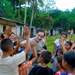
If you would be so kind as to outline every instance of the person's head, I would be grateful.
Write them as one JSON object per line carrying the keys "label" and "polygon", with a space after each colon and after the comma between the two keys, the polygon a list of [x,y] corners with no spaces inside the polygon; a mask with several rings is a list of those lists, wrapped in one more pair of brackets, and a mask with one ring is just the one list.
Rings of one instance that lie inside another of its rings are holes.
{"label": "person's head", "polygon": [[65,46],[66,50],[67,50],[71,49],[72,43],[71,41],[66,41]]}
{"label": "person's head", "polygon": [[60,68],[58,69],[62,68],[63,70],[62,61],[62,57],[64,56],[60,55],[62,56],[57,56],[57,60],[56,64],[57,68]]}
{"label": "person's head", "polygon": [[4,52],[9,53],[7,54],[11,55],[13,50],[13,45],[12,41],[8,38],[4,39],[1,41],[1,50]]}
{"label": "person's head", "polygon": [[67,51],[69,52],[64,53],[62,60],[62,64],[65,69],[67,70],[69,68],[75,68],[75,52],[71,51]]}
{"label": "person's head", "polygon": [[74,52],[75,52],[75,47],[71,50]]}
{"label": "person's head", "polygon": [[44,37],[45,35],[45,31],[41,29],[37,29],[36,32],[36,40],[37,42],[41,41]]}
{"label": "person's head", "polygon": [[48,64],[51,60],[52,59],[52,55],[51,52],[47,51],[42,51],[39,58],[39,62],[42,63]]}
{"label": "person's head", "polygon": [[61,37],[63,38],[63,42],[67,37],[67,35],[64,31],[61,35]]}
{"label": "person's head", "polygon": [[15,34],[12,32],[10,36],[10,38],[13,42],[15,38]]}
{"label": "person's head", "polygon": [[56,50],[56,56],[59,56],[63,55],[63,52],[61,48],[60,48]]}

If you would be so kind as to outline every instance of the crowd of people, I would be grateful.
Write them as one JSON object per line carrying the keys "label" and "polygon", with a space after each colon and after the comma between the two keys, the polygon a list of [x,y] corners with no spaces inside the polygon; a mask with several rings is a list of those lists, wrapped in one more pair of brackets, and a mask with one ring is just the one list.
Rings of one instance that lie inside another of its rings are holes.
{"label": "crowd of people", "polygon": [[[52,53],[47,50],[46,41],[45,31],[42,29],[38,29],[37,28],[35,37],[30,38],[30,32],[28,27],[26,26],[24,26],[24,28],[23,32],[24,36],[23,35],[24,40],[22,40],[17,36],[15,39],[15,35],[12,31],[12,28],[9,26],[7,26],[4,32],[1,34],[0,39],[1,43],[0,41],[0,75],[75,75],[75,42],[72,40],[73,30],[71,30],[70,36],[68,40],[66,42],[65,39],[67,38],[67,34],[64,32],[62,33],[60,38],[55,40],[54,43],[53,51]],[[52,68],[51,68],[46,64],[51,63],[49,62],[53,63],[53,64]]]}

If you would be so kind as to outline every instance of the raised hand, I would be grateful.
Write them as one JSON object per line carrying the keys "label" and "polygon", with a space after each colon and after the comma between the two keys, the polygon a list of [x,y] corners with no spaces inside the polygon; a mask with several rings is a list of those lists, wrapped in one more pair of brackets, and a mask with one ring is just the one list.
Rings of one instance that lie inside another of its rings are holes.
{"label": "raised hand", "polygon": [[73,35],[74,32],[73,29],[72,29],[70,34]]}
{"label": "raised hand", "polygon": [[36,42],[34,41],[32,42],[31,43],[31,47],[35,47],[36,46]]}
{"label": "raised hand", "polygon": [[63,43],[64,45],[64,41],[62,36],[59,41],[61,46]]}
{"label": "raised hand", "polygon": [[24,30],[23,31],[25,36],[30,35],[30,32],[28,27],[26,26],[24,26]]}
{"label": "raised hand", "polygon": [[21,43],[20,38],[21,37],[17,37],[16,42],[17,42],[17,46],[20,47],[20,41]]}
{"label": "raised hand", "polygon": [[72,51],[75,47],[75,41],[72,45],[71,49]]}
{"label": "raised hand", "polygon": [[7,34],[5,35],[10,36],[12,32],[11,27],[10,26],[6,26],[6,28],[4,32],[4,34]]}

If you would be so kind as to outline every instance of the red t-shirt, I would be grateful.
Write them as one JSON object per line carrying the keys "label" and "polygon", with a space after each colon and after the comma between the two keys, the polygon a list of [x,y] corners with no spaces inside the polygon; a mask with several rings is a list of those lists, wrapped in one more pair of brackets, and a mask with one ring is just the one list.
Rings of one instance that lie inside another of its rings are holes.
{"label": "red t-shirt", "polygon": [[56,72],[55,75],[61,75],[61,73],[66,73],[66,71],[64,70],[60,70]]}

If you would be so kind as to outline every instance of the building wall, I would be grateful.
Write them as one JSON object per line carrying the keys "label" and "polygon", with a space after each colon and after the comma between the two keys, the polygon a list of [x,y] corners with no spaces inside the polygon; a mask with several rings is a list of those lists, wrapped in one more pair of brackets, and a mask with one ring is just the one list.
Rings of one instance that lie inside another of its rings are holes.
{"label": "building wall", "polygon": [[22,38],[23,34],[23,26],[21,26],[17,25],[16,28],[16,34]]}
{"label": "building wall", "polygon": [[0,33],[3,33],[3,25],[0,24]]}
{"label": "building wall", "polygon": [[[33,37],[36,33],[36,29],[33,25],[31,28],[31,34]],[[29,28],[30,28],[30,27],[29,26]]]}
{"label": "building wall", "polygon": [[[6,25],[1,25],[0,23],[0,33],[3,33],[3,26],[4,26]],[[16,33],[16,27],[10,27],[12,28],[12,32]]]}
{"label": "building wall", "polygon": [[[12,31],[13,32],[20,37],[24,36],[23,35],[23,26],[19,26],[17,25],[16,27],[12,27],[11,25]],[[3,33],[3,26],[4,26],[6,25],[1,25],[0,23],[0,33]],[[21,29],[22,29],[22,30],[21,31]]]}
{"label": "building wall", "polygon": [[16,27],[12,27],[12,33],[13,31],[16,35]]}
{"label": "building wall", "polygon": [[[3,33],[3,29],[4,30],[6,26],[11,26],[12,30],[12,32],[13,32],[17,35],[22,38],[23,34],[23,28],[22,24],[18,25],[16,24],[19,24],[15,22],[10,20],[4,19],[0,19],[0,33]],[[32,26],[31,28],[33,28],[31,30],[33,31],[31,31],[32,35],[35,35],[35,27]]]}

